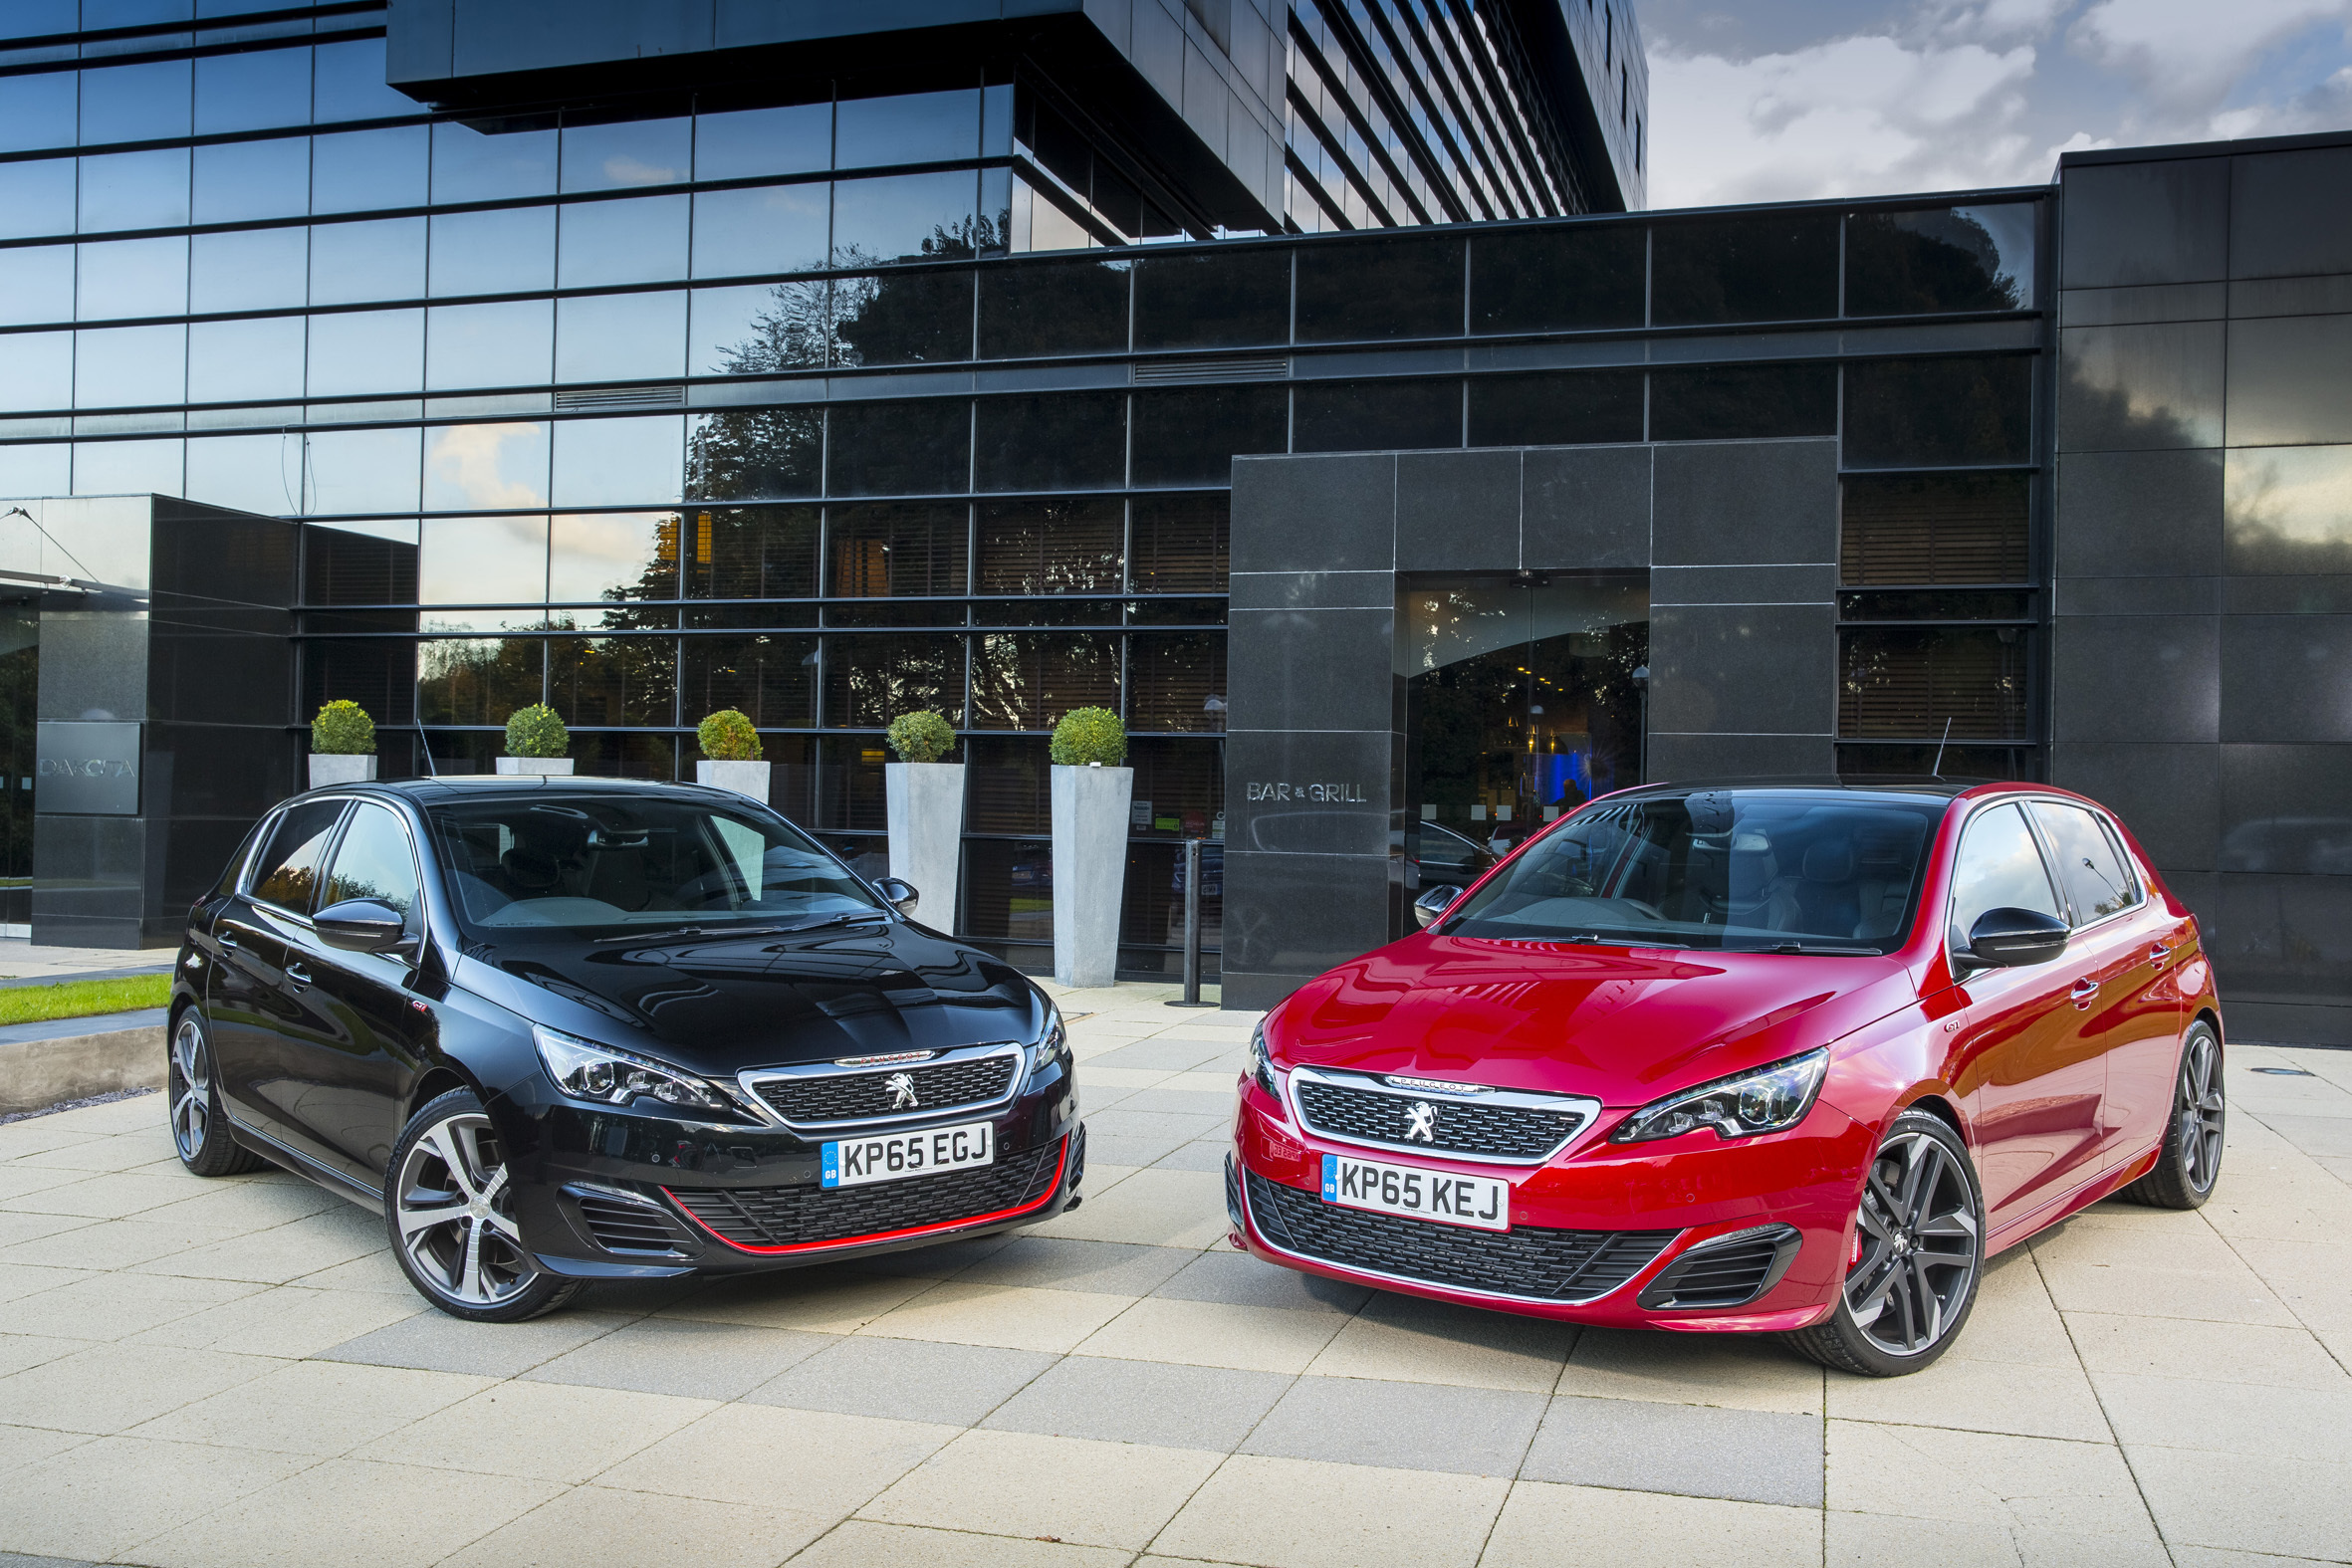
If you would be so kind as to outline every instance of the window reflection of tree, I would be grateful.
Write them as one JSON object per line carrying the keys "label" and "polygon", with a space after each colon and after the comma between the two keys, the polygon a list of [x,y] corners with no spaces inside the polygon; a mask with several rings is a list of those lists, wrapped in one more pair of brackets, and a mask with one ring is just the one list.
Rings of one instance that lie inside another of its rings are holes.
{"label": "window reflection of tree", "polygon": [[975,637],[972,690],[974,728],[1049,730],[1066,713],[1078,707],[1117,707],[1120,672],[1116,636],[1107,634],[1004,632]]}
{"label": "window reflection of tree", "polygon": [[1121,504],[1115,501],[1078,499],[982,505],[979,515],[980,549],[979,591],[985,594],[1030,595],[1116,591],[1122,586],[1123,553]]}
{"label": "window reflection of tree", "polygon": [[941,713],[954,727],[963,728],[963,638],[938,636],[843,636],[827,638],[825,710],[827,724],[839,728],[881,729],[899,714],[925,708]]}
{"label": "window reflection of tree", "polygon": [[517,709],[543,700],[543,641],[538,637],[426,639],[419,649],[419,722],[428,725],[501,725]]}

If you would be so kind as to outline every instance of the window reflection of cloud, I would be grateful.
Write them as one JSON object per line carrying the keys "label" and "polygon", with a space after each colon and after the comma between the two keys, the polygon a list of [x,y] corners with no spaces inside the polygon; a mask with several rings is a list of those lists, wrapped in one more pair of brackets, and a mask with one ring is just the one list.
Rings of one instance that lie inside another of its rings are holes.
{"label": "window reflection of cloud", "polygon": [[674,561],[678,514],[667,511],[617,514],[560,515],[554,519],[549,595],[552,602],[599,601],[610,590],[637,587],[661,555],[666,541]]}
{"label": "window reflection of cloud", "polygon": [[[2280,547],[2300,553],[2317,552],[2352,560],[2352,446],[2313,446],[2230,451],[2227,456],[2225,474],[2225,513],[2234,554]],[[2309,558],[2299,563],[2317,569],[2321,562]],[[2328,569],[2345,569],[2341,561]]]}
{"label": "window reflection of cloud", "polygon": [[545,423],[518,422],[444,427],[430,432],[425,464],[428,509],[434,510],[527,508],[546,505],[549,428]]}
{"label": "window reflection of cloud", "polygon": [[547,518],[537,516],[433,519],[423,524],[420,558],[420,603],[543,603],[547,570]]}

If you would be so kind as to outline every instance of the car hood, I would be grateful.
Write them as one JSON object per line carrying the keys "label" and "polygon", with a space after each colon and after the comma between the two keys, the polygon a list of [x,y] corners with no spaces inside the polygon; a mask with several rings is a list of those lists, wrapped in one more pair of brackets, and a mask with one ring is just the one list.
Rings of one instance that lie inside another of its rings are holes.
{"label": "car hood", "polygon": [[535,1021],[608,1044],[641,1049],[698,1072],[724,1076],[748,1068],[1008,1040],[1033,1041],[1043,1032],[1046,1003],[1017,971],[983,953],[917,927],[896,923],[813,937],[710,938],[677,942],[523,944],[464,961],[459,982]]}
{"label": "car hood", "polygon": [[1634,1107],[1676,1090],[1822,1045],[1917,999],[1909,971],[1894,958],[1721,953],[1579,947],[1428,936],[1393,945],[1326,974],[1290,997],[1268,1022],[1281,1061],[1596,1096],[1611,1107]]}

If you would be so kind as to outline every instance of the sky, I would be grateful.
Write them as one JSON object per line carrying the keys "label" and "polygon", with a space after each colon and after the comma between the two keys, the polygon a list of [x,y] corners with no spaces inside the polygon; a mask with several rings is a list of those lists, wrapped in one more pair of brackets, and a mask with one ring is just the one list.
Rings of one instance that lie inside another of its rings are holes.
{"label": "sky", "polygon": [[2352,0],[1635,0],[1650,64],[1649,203],[1653,208],[2044,183],[2060,151],[2352,128]]}

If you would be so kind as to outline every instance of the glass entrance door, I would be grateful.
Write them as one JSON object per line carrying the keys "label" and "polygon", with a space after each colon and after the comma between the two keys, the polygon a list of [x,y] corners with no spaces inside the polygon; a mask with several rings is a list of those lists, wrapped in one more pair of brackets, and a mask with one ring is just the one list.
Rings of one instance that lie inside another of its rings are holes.
{"label": "glass entrance door", "polygon": [[1400,579],[1395,648],[1406,738],[1402,822],[1395,850],[1405,860],[1406,885],[1461,884],[1561,813],[1601,793],[1640,783],[1643,763],[1643,692],[1633,678],[1648,658],[1649,607],[1647,573],[1522,574],[1515,577],[1410,577]]}

